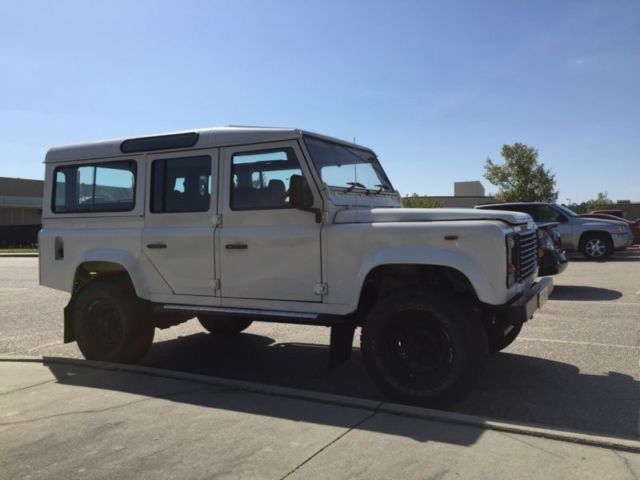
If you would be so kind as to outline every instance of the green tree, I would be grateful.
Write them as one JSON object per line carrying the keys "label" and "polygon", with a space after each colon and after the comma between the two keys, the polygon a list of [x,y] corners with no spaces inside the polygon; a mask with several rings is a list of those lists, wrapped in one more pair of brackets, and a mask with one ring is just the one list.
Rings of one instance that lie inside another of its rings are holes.
{"label": "green tree", "polygon": [[555,175],[551,173],[550,169],[545,169],[543,164],[538,162],[538,151],[534,148],[521,143],[515,143],[511,145],[502,145],[501,156],[505,159],[505,163],[501,165],[495,163],[488,157],[486,161],[484,177],[491,183],[498,186],[499,190],[494,198],[499,201],[555,201],[559,195],[555,188],[556,184]]}
{"label": "green tree", "polygon": [[442,203],[435,200],[426,198],[417,194],[418,193],[414,193],[410,196],[406,196],[402,198],[402,203],[403,207],[408,208],[438,208],[442,207]]}
{"label": "green tree", "polygon": [[572,210],[579,214],[586,213],[594,210],[598,210],[607,209],[616,203],[610,199],[606,191],[598,193],[596,198],[588,200],[579,204],[573,204],[569,206]]}

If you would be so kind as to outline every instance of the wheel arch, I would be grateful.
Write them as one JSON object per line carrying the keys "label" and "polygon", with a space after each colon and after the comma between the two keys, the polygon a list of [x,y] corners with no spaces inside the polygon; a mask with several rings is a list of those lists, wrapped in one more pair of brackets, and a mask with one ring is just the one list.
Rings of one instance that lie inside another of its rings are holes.
{"label": "wheel arch", "polygon": [[80,259],[75,269],[71,291],[74,294],[90,281],[98,277],[111,276],[125,276],[131,284],[136,296],[144,299],[148,299],[149,293],[145,283],[143,274],[137,263],[135,257],[130,253],[126,251],[115,249],[97,249],[86,252]]}
{"label": "wheel arch", "polygon": [[386,263],[377,265],[368,271],[361,284],[358,299],[357,310],[361,318],[377,299],[389,292],[400,288],[412,285],[422,285],[426,287],[443,288],[464,296],[475,302],[479,300],[478,293],[473,283],[465,273],[458,269],[447,265],[406,263]]}
{"label": "wheel arch", "polygon": [[588,236],[593,235],[603,235],[607,237],[609,241],[613,243],[613,239],[611,233],[605,230],[588,230],[581,233],[578,244],[578,249],[582,249],[585,241]]}

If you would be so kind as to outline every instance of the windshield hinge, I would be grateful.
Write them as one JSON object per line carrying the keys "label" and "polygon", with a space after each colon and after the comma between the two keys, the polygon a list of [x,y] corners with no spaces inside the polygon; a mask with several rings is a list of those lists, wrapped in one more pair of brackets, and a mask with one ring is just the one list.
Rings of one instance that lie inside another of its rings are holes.
{"label": "windshield hinge", "polygon": [[328,293],[328,285],[325,283],[320,283],[315,285],[313,290],[315,295],[327,295]]}

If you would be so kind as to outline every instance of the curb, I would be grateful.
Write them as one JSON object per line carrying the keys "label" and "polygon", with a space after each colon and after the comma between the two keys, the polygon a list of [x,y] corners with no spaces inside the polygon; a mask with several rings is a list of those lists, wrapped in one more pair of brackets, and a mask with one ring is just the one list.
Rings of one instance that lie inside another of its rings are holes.
{"label": "curb", "polygon": [[0,363],[41,363],[45,365],[49,363],[64,364],[114,371],[143,374],[153,376],[235,388],[248,392],[283,397],[351,408],[363,409],[378,413],[384,413],[497,431],[572,443],[589,446],[635,453],[640,453],[640,441],[622,438],[601,436],[582,432],[557,430],[537,425],[508,423],[493,419],[471,415],[432,409],[345,396],[238,380],[234,380],[143,366],[111,363],[70,358],[26,356],[0,356]]}

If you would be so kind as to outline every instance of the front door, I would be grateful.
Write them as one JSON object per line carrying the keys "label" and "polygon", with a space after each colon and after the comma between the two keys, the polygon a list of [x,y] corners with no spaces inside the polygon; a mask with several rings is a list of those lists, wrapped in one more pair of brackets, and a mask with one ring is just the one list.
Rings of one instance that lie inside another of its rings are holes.
{"label": "front door", "polygon": [[196,152],[148,155],[147,174],[150,179],[142,243],[142,250],[175,294],[206,296],[216,296],[214,253],[214,219],[217,205],[217,193],[218,149]]}
{"label": "front door", "polygon": [[[223,298],[282,300],[314,302],[320,302],[323,298],[317,293],[317,287],[321,282],[320,232],[321,226],[313,213],[296,209],[290,206],[288,192],[292,177],[297,175],[310,178],[297,142],[292,141],[264,145],[227,148],[221,150],[222,166],[221,198],[222,226],[219,230],[217,240],[220,258],[221,290]],[[319,196],[314,192],[316,206],[320,206]]]}

